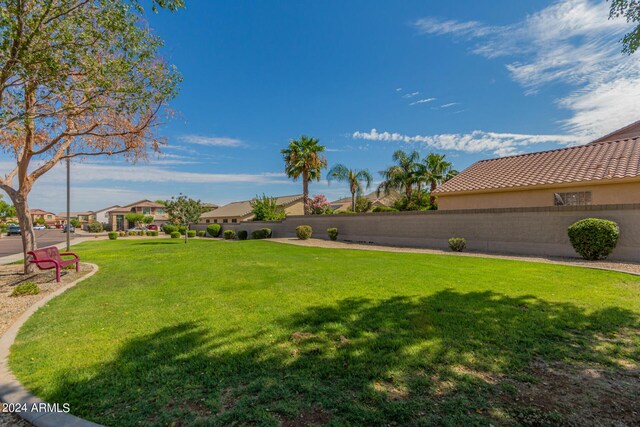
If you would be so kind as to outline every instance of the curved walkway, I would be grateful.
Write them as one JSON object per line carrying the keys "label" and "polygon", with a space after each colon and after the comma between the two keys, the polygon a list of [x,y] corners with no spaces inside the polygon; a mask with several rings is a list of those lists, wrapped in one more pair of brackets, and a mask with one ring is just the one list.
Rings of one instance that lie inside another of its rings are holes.
{"label": "curved walkway", "polygon": [[26,390],[9,369],[8,361],[10,349],[20,329],[30,316],[52,299],[84,280],[94,275],[98,270],[98,266],[90,263],[83,263],[92,267],[92,271],[80,278],[47,295],[28,308],[4,334],[0,339],[0,400],[20,410],[12,411],[36,427],[49,427],[68,426],[81,427],[100,426],[67,413],[56,411],[55,407],[50,407],[43,401]]}
{"label": "curved walkway", "polygon": [[627,273],[635,275],[640,275],[640,264],[636,263],[629,263],[603,260],[601,261],[590,261],[577,258],[541,257],[509,255],[503,255],[492,253],[470,252],[456,252],[443,250],[375,245],[318,239],[300,240],[296,238],[273,238],[269,240],[276,242],[304,246],[343,249],[368,250],[391,252],[418,253],[444,255],[453,256],[476,257],[501,259],[564,265],[613,271]]}

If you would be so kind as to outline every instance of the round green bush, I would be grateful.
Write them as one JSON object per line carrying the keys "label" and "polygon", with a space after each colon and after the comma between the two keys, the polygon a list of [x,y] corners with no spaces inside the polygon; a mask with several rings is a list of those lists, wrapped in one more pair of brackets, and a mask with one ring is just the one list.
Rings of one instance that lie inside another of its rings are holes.
{"label": "round green bush", "polygon": [[296,228],[296,234],[299,239],[304,240],[305,240],[309,239],[312,235],[312,227],[308,225],[301,225],[297,227]]}
{"label": "round green bush", "polygon": [[127,234],[123,231],[121,231],[118,233],[120,237],[125,237]]}
{"label": "round green bush", "polygon": [[145,236],[152,236],[153,234],[154,233],[150,230],[147,230],[145,234],[147,235]]}
{"label": "round green bush", "polygon": [[93,233],[98,233],[102,232],[104,228],[102,223],[98,222],[92,222],[87,225],[87,231]]}
{"label": "round green bush", "polygon": [[461,252],[465,249],[466,245],[466,240],[463,238],[455,237],[448,240],[448,244],[451,250],[459,252]]}
{"label": "round green bush", "polygon": [[269,237],[270,235],[270,229],[261,228],[261,229],[254,230],[251,234],[252,239],[264,239]]}
{"label": "round green bush", "polygon": [[187,232],[187,227],[185,226],[180,225],[179,227],[178,225],[178,230],[183,237]]}
{"label": "round green bush", "polygon": [[111,240],[116,240],[118,237],[119,233],[115,232],[109,232],[108,234],[108,238]]}
{"label": "round green bush", "polygon": [[248,236],[248,232],[245,230],[239,230],[237,234],[239,240],[246,240]]}
{"label": "round green bush", "polygon": [[207,234],[212,237],[217,237],[220,235],[221,227],[219,224],[211,224],[207,226]]}
{"label": "round green bush", "polygon": [[189,238],[193,238],[196,237],[196,230],[189,230],[187,231],[187,235]]}
{"label": "round green bush", "polygon": [[328,228],[327,231],[329,237],[331,241],[336,241],[339,233],[337,228]]}
{"label": "round green bush", "polygon": [[588,260],[594,260],[603,259],[610,255],[617,244],[620,232],[617,223],[609,220],[594,218],[586,218],[571,225],[568,229],[568,235],[571,243],[576,252],[584,258]]}
{"label": "round green bush", "polygon": [[234,230],[225,230],[223,234],[224,239],[226,240],[230,240],[234,239],[236,234]]}
{"label": "round green bush", "polygon": [[176,230],[176,231],[171,232],[170,235],[172,239],[177,239],[181,237],[181,236],[180,232]]}
{"label": "round green bush", "polygon": [[153,236],[158,236],[159,234],[158,230],[153,230],[151,231],[152,235]]}
{"label": "round green bush", "polygon": [[206,233],[206,231],[204,230],[199,230],[198,233],[198,237],[205,237]]}
{"label": "round green bush", "polygon": [[167,224],[165,224],[162,228],[162,229],[166,235],[171,235],[173,232],[178,230],[178,227],[173,225]]}
{"label": "round green bush", "polygon": [[145,234],[145,232],[141,230],[137,232],[137,235],[140,236],[144,236]]}
{"label": "round green bush", "polygon": [[127,234],[130,236],[135,236],[138,234],[134,231],[129,231]]}
{"label": "round green bush", "polygon": [[264,238],[271,238],[272,236],[272,230],[269,228],[261,228],[260,230],[263,232]]}

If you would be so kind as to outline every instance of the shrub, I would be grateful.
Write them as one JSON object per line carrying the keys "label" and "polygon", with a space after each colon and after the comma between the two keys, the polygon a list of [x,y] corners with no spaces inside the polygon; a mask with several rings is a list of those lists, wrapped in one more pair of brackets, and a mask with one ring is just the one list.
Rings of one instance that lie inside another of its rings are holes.
{"label": "shrub", "polygon": [[129,231],[127,234],[130,236],[135,236],[137,233],[134,231]]}
{"label": "shrub", "polygon": [[276,198],[268,197],[264,193],[262,197],[257,196],[250,202],[253,215],[254,213],[254,221],[275,221],[284,219],[286,215],[284,208],[278,205]]}
{"label": "shrub", "polygon": [[390,207],[384,206],[377,206],[372,209],[372,212],[394,212],[398,211],[398,209]]}
{"label": "shrub", "polygon": [[331,241],[336,241],[338,236],[338,229],[336,228],[328,228],[327,231],[329,237]]}
{"label": "shrub", "polygon": [[205,230],[201,230],[199,231],[198,232],[198,237],[205,237],[206,233],[206,231]]}
{"label": "shrub", "polygon": [[121,237],[125,237],[127,234],[123,231],[121,231],[117,234]]}
{"label": "shrub", "polygon": [[173,225],[167,224],[165,224],[162,228],[165,234],[167,235],[171,235],[173,232],[178,230],[178,227]]}
{"label": "shrub", "polygon": [[246,240],[248,236],[248,232],[245,230],[239,230],[237,234],[239,240]]}
{"label": "shrub", "polygon": [[178,225],[178,230],[183,237],[187,232],[187,227],[185,226],[180,225],[179,227]]}
{"label": "shrub", "polygon": [[571,225],[568,229],[568,233],[571,244],[578,254],[588,260],[604,259],[610,254],[616,246],[619,236],[619,226],[613,221],[596,218],[586,218]]}
{"label": "shrub", "polygon": [[170,235],[172,239],[177,239],[181,237],[181,236],[180,232],[176,230],[176,231],[171,232]]}
{"label": "shrub", "polygon": [[206,230],[208,235],[212,237],[217,237],[220,235],[221,227],[219,224],[211,224],[209,225],[208,225]]}
{"label": "shrub", "polygon": [[269,228],[261,228],[260,230],[262,231],[266,239],[267,238],[271,238],[272,236],[272,230]]}
{"label": "shrub", "polygon": [[196,237],[196,230],[189,230],[187,231],[187,235],[189,238],[193,238]]}
{"label": "shrub", "polygon": [[102,223],[98,222],[92,222],[87,225],[87,231],[93,233],[98,233],[103,231],[103,227]]}
{"label": "shrub", "polygon": [[137,231],[137,235],[140,236],[144,236],[145,234],[145,232],[141,230],[139,231]]}
{"label": "shrub", "polygon": [[455,237],[449,239],[448,242],[450,249],[454,251],[461,252],[465,249],[466,245],[466,240],[463,238]]}
{"label": "shrub", "polygon": [[271,235],[271,229],[267,228],[260,228],[262,229],[254,230],[251,235],[253,240],[254,239],[262,239],[269,238]]}
{"label": "shrub", "polygon": [[118,237],[119,233],[115,232],[109,232],[108,234],[108,238],[111,240],[116,240]]}
{"label": "shrub", "polygon": [[36,283],[30,282],[26,282],[21,284],[20,284],[15,287],[10,295],[12,296],[33,295],[37,295],[40,291]]}
{"label": "shrub", "polygon": [[236,234],[234,230],[225,230],[223,234],[224,239],[226,240],[230,240],[234,239]]}
{"label": "shrub", "polygon": [[299,239],[304,240],[305,240],[309,239],[312,235],[312,227],[308,225],[301,225],[297,227],[296,228],[296,234]]}
{"label": "shrub", "polygon": [[158,236],[159,234],[160,233],[156,230],[152,230],[151,232],[152,234],[150,235],[154,236]]}
{"label": "shrub", "polygon": [[145,234],[147,235],[145,236],[152,236],[153,234],[154,233],[150,230],[147,230]]}

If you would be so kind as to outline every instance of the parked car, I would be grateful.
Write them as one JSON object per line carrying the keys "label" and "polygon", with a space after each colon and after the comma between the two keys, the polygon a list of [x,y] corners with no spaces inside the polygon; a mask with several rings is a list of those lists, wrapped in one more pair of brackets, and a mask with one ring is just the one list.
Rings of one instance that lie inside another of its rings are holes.
{"label": "parked car", "polygon": [[[70,225],[70,230],[69,228],[70,233],[74,233],[75,231],[75,227],[72,225]],[[62,230],[63,232],[67,232],[67,227],[65,224],[62,228]]]}
{"label": "parked car", "polygon": [[158,229],[159,229],[157,225],[153,224],[149,225],[148,225],[147,229],[153,231],[158,231]]}
{"label": "parked car", "polygon": [[8,228],[7,233],[9,236],[16,234],[14,235],[19,235],[21,234],[21,230],[19,225],[15,224],[11,224]]}
{"label": "parked car", "polygon": [[141,227],[136,227],[134,228],[129,229],[126,231],[133,232],[137,232],[141,231],[144,232],[148,229]]}
{"label": "parked car", "polygon": [[36,225],[32,228],[34,228],[34,230],[44,230],[46,229],[45,225]]}

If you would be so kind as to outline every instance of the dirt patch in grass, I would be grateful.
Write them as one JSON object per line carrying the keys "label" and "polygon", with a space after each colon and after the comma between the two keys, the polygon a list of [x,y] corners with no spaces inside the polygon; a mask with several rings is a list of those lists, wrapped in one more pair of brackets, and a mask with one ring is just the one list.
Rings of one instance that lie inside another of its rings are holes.
{"label": "dirt patch in grass", "polygon": [[542,361],[536,361],[532,367],[532,374],[537,380],[533,382],[507,381],[516,388],[515,396],[504,396],[500,397],[518,421],[525,423],[529,420],[534,421],[544,414],[559,414],[562,418],[555,418],[555,424],[564,419],[567,425],[612,425],[623,426],[640,425],[640,407],[637,400],[640,395],[640,370],[638,366],[628,369],[615,369],[591,366],[579,367],[561,363],[548,364]]}
{"label": "dirt patch in grass", "polygon": [[[32,274],[23,274],[23,265],[6,265],[0,267],[0,335],[4,333],[17,318],[33,304],[47,295],[59,289],[67,284],[80,278],[88,273],[93,269],[89,265],[80,263],[80,272],[75,272],[75,270],[63,270],[61,274],[61,282],[57,283],[55,277],[55,270],[47,270],[43,271],[37,270]],[[10,296],[16,286],[28,282],[36,283],[41,293],[33,295]]]}
{"label": "dirt patch in grass", "polygon": [[294,427],[315,426],[328,424],[331,421],[332,417],[330,413],[321,408],[314,406],[314,407],[301,411],[294,419],[283,419],[281,425],[284,427]]}

